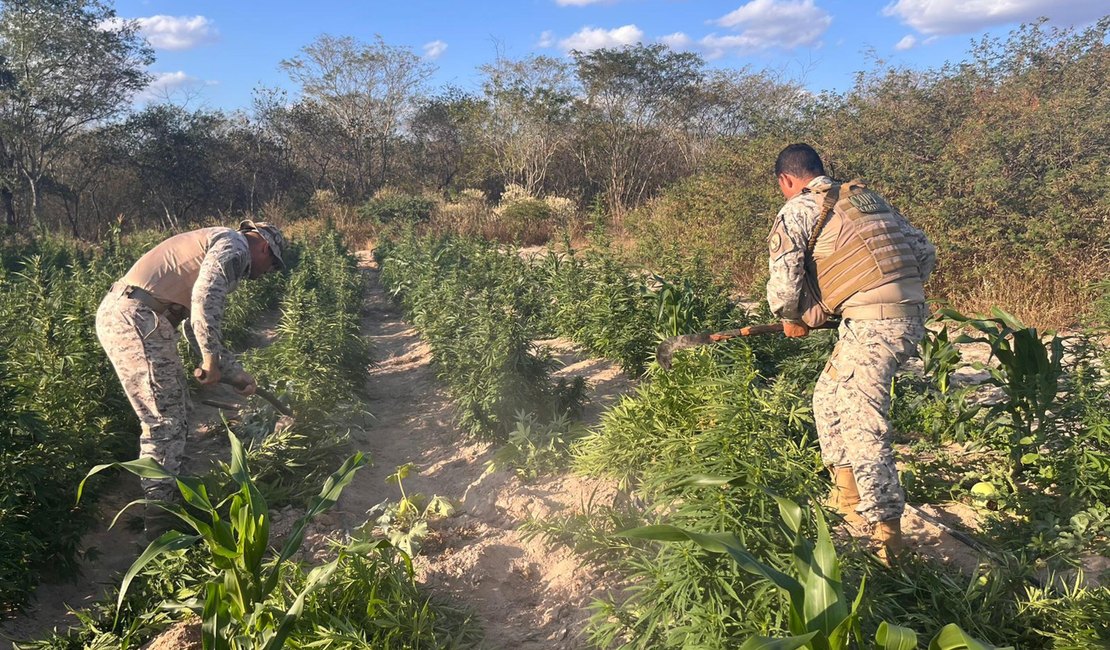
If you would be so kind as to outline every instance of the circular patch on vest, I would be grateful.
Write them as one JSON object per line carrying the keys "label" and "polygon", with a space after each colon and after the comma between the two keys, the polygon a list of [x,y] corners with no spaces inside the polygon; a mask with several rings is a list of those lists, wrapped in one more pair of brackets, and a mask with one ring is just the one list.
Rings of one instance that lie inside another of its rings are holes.
{"label": "circular patch on vest", "polygon": [[769,249],[772,253],[778,251],[782,244],[782,234],[776,231],[771,236],[769,239]]}

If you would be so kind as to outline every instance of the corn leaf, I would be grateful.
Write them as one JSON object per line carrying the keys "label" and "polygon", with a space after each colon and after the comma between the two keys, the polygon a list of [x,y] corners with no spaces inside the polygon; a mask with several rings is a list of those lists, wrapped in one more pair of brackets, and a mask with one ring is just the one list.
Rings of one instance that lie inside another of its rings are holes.
{"label": "corn leaf", "polygon": [[929,650],[1013,650],[1012,646],[1001,647],[990,645],[977,640],[966,633],[957,624],[948,624],[930,641]]}
{"label": "corn leaf", "polygon": [[909,628],[890,624],[884,620],[880,625],[876,633],[876,641],[882,650],[916,650],[918,643],[917,635],[915,631]]}

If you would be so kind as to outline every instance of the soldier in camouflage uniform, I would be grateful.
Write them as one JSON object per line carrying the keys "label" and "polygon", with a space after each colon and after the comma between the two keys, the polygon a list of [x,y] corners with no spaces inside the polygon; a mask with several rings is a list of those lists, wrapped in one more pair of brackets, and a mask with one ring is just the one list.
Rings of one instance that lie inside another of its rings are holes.
{"label": "soldier in camouflage uniform", "polygon": [[[187,432],[187,408],[189,404],[183,367],[177,349],[177,325],[183,322],[195,337],[203,363],[194,373],[202,384],[213,384],[225,378],[247,396],[255,391],[255,383],[221,342],[221,327],[228,293],[245,277],[255,278],[283,265],[284,239],[278,228],[263,222],[243,221],[238,230],[220,227],[204,228],[170,237],[142,256],[121,280],[115,283],[99,307],[96,318],[96,332],[141,423],[140,456],[154,459],[172,474],[179,471]],[[165,480],[142,479],[146,499],[172,499],[174,484]]]}
{"label": "soldier in camouflage uniform", "polygon": [[783,321],[786,336],[803,336],[830,317],[840,317],[839,340],[814,390],[813,409],[823,460],[835,478],[830,503],[855,527],[869,526],[885,560],[902,546],[900,521],[905,505],[891,446],[890,385],[899,367],[914,354],[925,333],[924,320],[927,315],[923,285],[935,266],[935,249],[922,232],[912,226],[879,195],[859,181],[839,183],[826,176],[819,156],[809,145],[794,144],[781,151],[776,164],[776,177],[787,202],[779,212],[769,237],[770,273],[767,294],[771,311]]}

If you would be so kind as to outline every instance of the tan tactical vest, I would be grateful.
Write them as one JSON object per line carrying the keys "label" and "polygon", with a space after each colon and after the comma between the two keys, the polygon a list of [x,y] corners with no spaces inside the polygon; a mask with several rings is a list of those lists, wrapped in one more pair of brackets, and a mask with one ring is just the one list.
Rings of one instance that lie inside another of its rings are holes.
{"label": "tan tactical vest", "polygon": [[204,259],[212,237],[216,232],[228,229],[219,227],[210,227],[179,234],[165,240],[142,256],[122,278],[123,283],[143,289],[159,300],[188,308],[191,304],[192,289],[198,279],[200,266]]}
{"label": "tan tactical vest", "polygon": [[906,279],[920,279],[920,273],[912,249],[894,219],[893,210],[881,196],[865,187],[862,181],[854,180],[846,183],[808,189],[823,206],[809,243],[811,271],[815,271],[822,306],[829,313],[837,313],[845,301],[855,294]]}

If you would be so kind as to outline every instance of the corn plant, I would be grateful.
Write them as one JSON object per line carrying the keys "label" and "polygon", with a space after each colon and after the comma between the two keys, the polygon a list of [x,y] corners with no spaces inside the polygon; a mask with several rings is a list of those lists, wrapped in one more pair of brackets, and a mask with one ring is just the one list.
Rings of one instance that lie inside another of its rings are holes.
{"label": "corn plant", "polygon": [[939,312],[946,320],[976,330],[980,335],[961,334],[954,343],[984,343],[990,346],[991,358],[998,360],[998,366],[977,363],[972,366],[989,372],[988,383],[1001,389],[1006,399],[990,407],[973,406],[960,417],[966,421],[976,416],[984,408],[988,421],[996,421],[1008,431],[1011,488],[1017,493],[1019,479],[1028,465],[1036,465],[1041,459],[1042,446],[1046,442],[1049,413],[1057,403],[1064,350],[1064,340],[1054,333],[1048,333],[1049,340],[1045,343],[1036,328],[1028,327],[996,306],[989,317],[969,317],[950,309],[943,309]]}
{"label": "corn plant", "polygon": [[317,515],[333,506],[356,472],[368,462],[361,452],[354,454],[326,481],[318,496],[311,501],[304,516],[298,520],[279,554],[269,558],[270,518],[266,502],[251,479],[243,446],[230,432],[231,462],[223,469],[239,490],[214,504],[203,482],[196,478],[175,476],[149,458],[132,461],[99,465],[90,470],[77,491],[80,500],[87,478],[111,468],[120,468],[143,478],[169,480],[175,483],[184,504],[142,499],[133,502],[119,512],[113,522],[132,504],[161,509],[175,516],[196,534],[171,530],[152,541],[123,577],[117,601],[117,610],[122,607],[130,584],[146,565],[159,556],[203,542],[209,553],[209,563],[214,576],[204,584],[204,596],[188,605],[202,617],[202,637],[205,650],[252,648],[278,649],[282,647],[303,609],[306,597],[335,570],[338,560],[316,568],[308,576],[303,587],[287,608],[279,608],[281,580],[286,563],[301,546],[308,523]]}
{"label": "corn plant", "polygon": [[929,330],[920,345],[920,354],[924,368],[924,373],[934,379],[938,390],[943,394],[948,393],[950,386],[950,378],[960,363],[961,357],[960,351],[949,339],[949,333],[946,326],[937,331]]}
{"label": "corn plant", "polygon": [[[840,568],[827,525],[819,511],[813,513],[818,534],[816,543],[811,542],[802,532],[805,520],[802,508],[790,500],[775,496],[780,514],[793,538],[792,555],[795,576],[790,575],[758,559],[745,549],[739,539],[732,533],[699,533],[668,525],[646,526],[622,532],[620,536],[661,541],[692,541],[707,551],[728,554],[743,570],[772,582],[786,598],[788,609],[788,629],[792,636],[779,641],[759,636],[751,638],[740,647],[747,650],[774,646],[789,649],[808,647],[817,650],[838,650],[848,647],[852,638],[861,639],[858,611],[863,592],[862,585],[854,602],[846,598],[841,579]],[[710,478],[699,482],[708,485],[718,483]]]}

